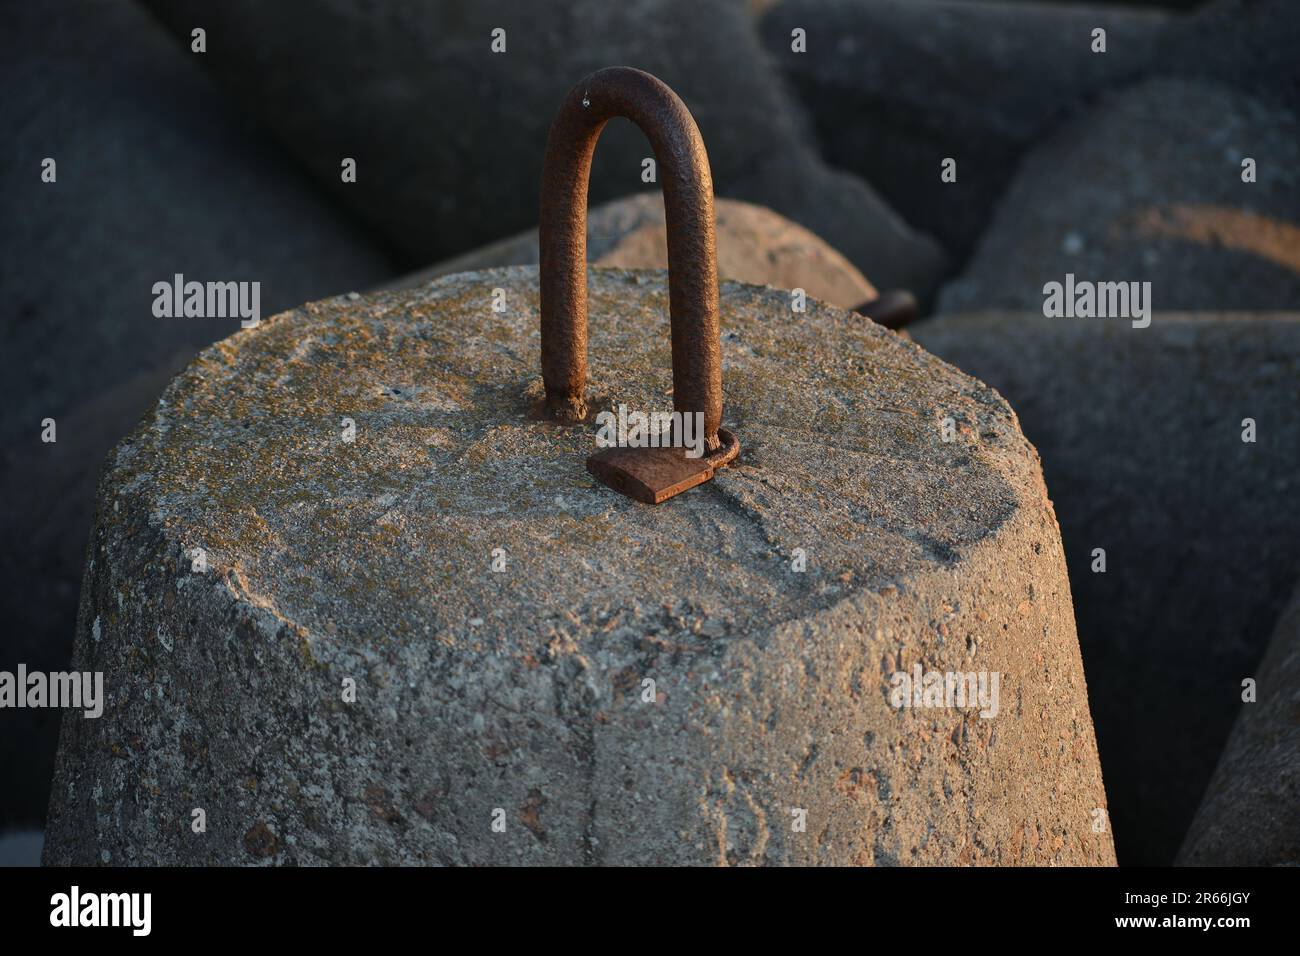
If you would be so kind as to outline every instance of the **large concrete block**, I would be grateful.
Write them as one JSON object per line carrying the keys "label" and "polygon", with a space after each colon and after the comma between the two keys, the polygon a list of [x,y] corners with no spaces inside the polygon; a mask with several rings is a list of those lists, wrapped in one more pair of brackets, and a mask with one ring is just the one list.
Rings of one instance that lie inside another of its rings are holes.
{"label": "large concrete block", "polygon": [[[155,410],[113,454],[102,481],[77,634],[76,667],[104,671],[105,715],[64,720],[45,854],[48,863],[541,863],[1112,864],[1114,857],[1057,526],[1034,453],[1006,404],[992,391],[862,317],[815,303],[793,322],[786,292],[728,283],[722,289],[725,422],[741,439],[742,456],[709,483],[658,507],[640,505],[595,483],[583,467],[595,430],[559,427],[532,414],[540,394],[537,271],[521,267],[450,276],[417,290],[316,302],[214,345],[172,383]],[[590,275],[592,404],[655,410],[671,406],[665,274],[594,269]],[[984,675],[988,705],[890,696],[911,671]],[[194,810],[206,811],[207,832],[192,832]]]}
{"label": "large concrete block", "polygon": [[1300,692],[1300,590],[1279,619],[1265,657],[1251,673],[1255,683],[1252,700],[1245,702],[1177,859],[1183,865],[1300,866]]}
{"label": "large concrete block", "polygon": [[[1046,318],[1039,314],[953,315],[914,325],[909,330],[922,346],[997,389],[1015,408],[1025,433],[1038,449],[1060,519],[1121,863],[1171,864],[1240,708],[1240,681],[1254,673],[1268,635],[1300,572],[1300,415],[1300,316],[1293,314],[1157,314],[1148,328],[1133,328],[1129,320]],[[1104,549],[1105,571],[1098,571],[1096,549]]]}
{"label": "large concrete block", "polygon": [[[737,200],[715,199],[718,270],[720,279],[792,289],[803,288],[811,297],[848,309],[877,297],[877,290],[849,261],[815,234],[766,208]],[[667,235],[662,194],[648,193],[628,197],[589,209],[587,239],[588,261],[595,266],[631,269],[667,269]],[[386,288],[410,288],[448,274],[509,265],[537,265],[540,260],[538,233],[535,228],[387,283]]]}

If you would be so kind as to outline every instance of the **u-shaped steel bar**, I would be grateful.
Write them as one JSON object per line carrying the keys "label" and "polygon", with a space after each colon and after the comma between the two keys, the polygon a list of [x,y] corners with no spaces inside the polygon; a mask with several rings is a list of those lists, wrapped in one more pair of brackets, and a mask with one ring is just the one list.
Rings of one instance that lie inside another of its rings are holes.
{"label": "u-shaped steel bar", "polygon": [[681,99],[662,81],[640,70],[616,66],[592,73],[570,91],[550,128],[543,169],[540,217],[540,269],[541,357],[548,410],[557,420],[576,422],[586,415],[587,321],[586,240],[588,182],[594,150],[604,124],[620,115],[636,123],[649,139],[657,161],[666,213],[674,403],[677,412],[703,412],[706,444],[710,452],[718,448],[722,406],[718,284],[713,189],[707,154],[695,121]]}

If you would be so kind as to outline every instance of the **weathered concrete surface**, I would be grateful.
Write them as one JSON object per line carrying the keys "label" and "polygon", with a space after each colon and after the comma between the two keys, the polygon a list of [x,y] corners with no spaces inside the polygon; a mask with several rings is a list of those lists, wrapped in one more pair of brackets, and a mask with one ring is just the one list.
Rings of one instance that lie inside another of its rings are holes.
{"label": "weathered concrete surface", "polygon": [[[1300,122],[1288,111],[1228,88],[1187,81],[1161,79],[1116,94],[1085,115],[1069,122],[1026,159],[966,271],[941,292],[942,312],[1043,308],[1043,285],[1069,274],[1091,281],[1151,282],[1151,297],[1161,311],[1293,310],[1300,301]],[[1246,156],[1255,159],[1257,182],[1243,182],[1241,162]]]}
{"label": "weathered concrete surface", "polygon": [[[548,128],[567,90],[596,68],[631,65],[657,75],[681,96],[701,128],[718,194],[764,205],[820,235],[881,286],[932,296],[947,268],[939,244],[913,230],[862,181],[824,165],[761,48],[744,7],[732,0],[572,0],[564,4],[443,0],[386,6],[382,17],[364,0],[262,3],[257,0],[145,0],[188,50],[193,25],[204,22],[210,42],[201,62],[311,170],[326,189],[405,252],[412,267],[465,252],[537,223],[540,172]],[[617,119],[602,134],[591,173],[591,201],[598,204],[648,186],[641,178],[649,143],[631,123]],[[339,164],[344,156],[358,159],[356,183],[342,183]],[[492,52],[494,30],[504,30],[505,52]]]}
{"label": "weathered concrete surface", "polygon": [[[0,114],[6,147],[0,151],[0,397],[0,487],[6,502],[0,525],[0,668],[62,669],[68,662],[97,472],[106,454],[136,423],[158,391],[138,402],[118,400],[182,352],[187,360],[200,348],[240,327],[238,319],[155,318],[151,286],[180,272],[193,281],[259,281],[263,316],[319,296],[370,286],[393,273],[384,253],[319,195],[286,154],[261,142],[244,117],[227,105],[191,54],[175,49],[168,35],[134,4],[66,0],[57,4],[9,4],[0,31],[0,58],[6,74]],[[43,820],[57,736],[57,718],[47,710],[0,710],[0,825]],[[42,420],[57,421],[58,443],[41,442]],[[42,160],[55,159],[57,181],[42,182]]]}
{"label": "weathered concrete surface", "polygon": [[[1046,318],[1029,314],[952,315],[911,326],[917,343],[997,389],[1015,408],[1025,433],[1041,453],[1045,478],[1059,513],[1121,863],[1165,865],[1172,862],[1240,707],[1240,680],[1252,675],[1274,623],[1300,572],[1300,358],[1300,314],[1175,315],[1158,313],[1144,330],[1122,320]],[[1256,420],[1256,443],[1242,442],[1245,418]],[[1093,573],[1095,547],[1106,550],[1106,573]]]}
{"label": "weathered concrete surface", "polygon": [[[1034,454],[1006,404],[990,390],[865,319],[815,303],[796,323],[785,291],[726,283],[722,293],[725,417],[744,445],[738,465],[662,507],[641,506],[593,482],[583,467],[595,429],[559,427],[530,417],[540,393],[536,270],[525,268],[456,275],[411,292],[326,300],[283,315],[207,349],[169,388],[155,410],[114,453],[103,476],[77,634],[76,666],[105,671],[106,715],[64,721],[45,856],[47,863],[1113,863],[1111,835],[1091,829],[1103,794],[1059,537]],[[669,407],[665,274],[596,270],[591,275],[593,404]],[[890,707],[888,678],[911,668],[1000,673],[999,713]],[[195,573],[185,553],[205,548],[207,572]],[[191,832],[192,809],[207,811],[207,833]],[[356,422],[355,442],[340,440],[344,416]],[[356,680],[356,703],[340,699],[345,679]],[[506,311],[492,312],[493,289],[505,290]],[[792,830],[796,808],[808,810],[805,832]],[[491,831],[494,808],[504,810],[505,833]],[[504,549],[505,571],[492,572],[493,549]],[[952,418],[955,440],[941,441],[943,419]]]}
{"label": "weathered concrete surface", "polygon": [[[760,22],[764,45],[783,70],[812,118],[827,160],[870,181],[908,221],[941,239],[949,251],[963,258],[986,227],[1002,191],[1013,176],[1021,153],[1064,117],[1099,92],[1150,70],[1153,52],[1169,17],[1154,11],[1080,5],[919,0],[786,0],[771,7]],[[948,157],[957,159],[957,182],[941,182],[941,162]],[[1092,53],[1092,30],[1107,29],[1106,53]],[[807,53],[792,51],[791,30],[806,30]]]}
{"label": "weathered concrete surface", "polygon": [[1300,590],[1280,617],[1267,653],[1251,674],[1257,681],[1255,702],[1239,704],[1241,711],[1177,859],[1181,865],[1300,866]]}
{"label": "weathered concrete surface", "polygon": [[[802,288],[811,296],[832,305],[849,309],[877,296],[877,289],[846,259],[812,232],[759,205],[719,198],[715,202],[718,269],[721,279],[786,289]],[[587,251],[590,265],[626,269],[667,269],[666,227],[662,194],[638,194],[589,209]],[[424,269],[383,286],[390,289],[412,288],[444,275],[502,266],[538,265],[540,248],[536,228]]]}

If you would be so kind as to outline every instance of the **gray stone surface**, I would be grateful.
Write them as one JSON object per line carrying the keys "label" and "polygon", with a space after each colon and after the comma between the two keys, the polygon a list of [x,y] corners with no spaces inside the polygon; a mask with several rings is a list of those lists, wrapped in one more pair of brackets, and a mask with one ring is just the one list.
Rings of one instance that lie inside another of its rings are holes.
{"label": "gray stone surface", "polygon": [[[1178,315],[1157,313],[1145,330],[1121,320],[1045,318],[1034,314],[952,315],[909,327],[918,344],[997,389],[1010,402],[1038,453],[1061,524],[1120,862],[1128,865],[1172,863],[1239,708],[1240,680],[1253,673],[1274,622],[1300,571],[1300,415],[1300,315]],[[1093,548],[1106,549],[1107,571],[1093,574]],[[1245,417],[1256,420],[1256,443],[1241,441]]]}
{"label": "gray stone surface", "polygon": [[[816,232],[884,288],[905,287],[928,296],[946,269],[938,244],[910,230],[862,181],[827,168],[817,156],[763,54],[743,6],[730,0],[577,0],[566,5],[448,0],[388,6],[382,17],[364,0],[286,0],[274,4],[234,0],[215,5],[199,0],[149,0],[148,5],[189,46],[190,29],[202,20],[210,40],[202,62],[316,174],[322,185],[406,252],[412,267],[459,254],[536,224],[540,173],[547,131],[562,97],[592,70],[621,64],[659,75],[684,99],[701,128],[718,194],[764,205]],[[651,154],[644,136],[630,123],[617,119],[606,129],[595,155],[590,200],[598,204],[642,188],[642,160]],[[357,183],[342,184],[339,164],[344,156],[358,159]],[[506,52],[491,52],[492,30],[506,30]]]}
{"label": "gray stone surface", "polygon": [[[786,289],[802,288],[811,296],[838,307],[851,308],[877,296],[877,290],[849,261],[814,234],[766,208],[735,200],[717,199],[715,205],[719,278]],[[662,195],[639,194],[589,209],[587,257],[591,265],[631,269],[667,269],[666,230]],[[515,265],[536,265],[539,261],[538,235],[535,228],[385,284],[385,288],[408,288],[420,285],[440,276],[486,268]]]}
{"label": "gray stone surface", "polygon": [[[866,179],[913,224],[940,238],[950,251],[964,258],[986,225],[1024,150],[1066,115],[1103,89],[1147,71],[1167,16],[1153,11],[1081,5],[913,0],[786,0],[772,6],[761,21],[762,40],[811,114],[827,160]],[[940,181],[941,162],[948,156],[958,160],[956,184]],[[1107,53],[1093,54],[1090,35],[1096,26],[1107,29]],[[791,30],[806,30],[807,53],[791,50]]]}
{"label": "gray stone surface", "polygon": [[[966,271],[943,289],[939,305],[946,313],[982,309],[1042,309],[1044,283],[1063,280],[1067,273],[1092,281],[1150,281],[1153,301],[1159,309],[1200,311],[1290,309],[1300,302],[1300,126],[1293,114],[1230,89],[1183,80],[1160,79],[1117,94],[1059,130],[1026,160]],[[1245,184],[1241,177],[1243,156],[1257,160],[1257,182]]]}
{"label": "gray stone surface", "polygon": [[[1091,829],[1104,797],[1058,532],[1034,452],[997,394],[863,318],[815,303],[793,323],[785,292],[726,282],[722,290],[725,421],[741,437],[742,456],[710,483],[657,508],[637,504],[593,482],[582,463],[596,441],[591,427],[562,428],[531,416],[540,393],[536,270],[520,268],[448,276],[418,290],[316,302],[214,345],[178,377],[143,424],[115,450],[101,485],[77,635],[76,666],[105,672],[105,716],[64,720],[45,851],[46,863],[1113,863],[1111,836]],[[592,271],[591,403],[657,409],[670,402],[664,273]],[[890,707],[887,676],[911,667],[1001,673],[1000,713]],[[195,573],[185,552],[204,547],[208,570]],[[190,831],[193,808],[206,809],[207,834]],[[793,830],[792,808],[808,810],[806,833]],[[355,442],[341,441],[342,417],[356,421]],[[356,703],[341,700],[345,678],[356,680]],[[505,572],[491,571],[494,548],[505,548]],[[491,311],[495,288],[505,290],[505,312]],[[490,829],[495,807],[504,811],[505,833]],[[947,417],[955,440],[939,440]]]}
{"label": "gray stone surface", "polygon": [[1279,619],[1266,655],[1251,674],[1257,681],[1255,702],[1240,704],[1240,714],[1177,859],[1181,865],[1245,866],[1300,865],[1300,694],[1300,590]]}
{"label": "gray stone surface", "polygon": [[[371,285],[391,273],[378,249],[325,202],[279,151],[258,144],[264,137],[228,108],[205,75],[144,12],[128,2],[16,4],[6,11],[0,46],[7,77],[0,110],[6,141],[0,156],[0,285],[4,321],[0,326],[0,485],[9,504],[0,515],[0,668],[58,669],[69,657],[95,477],[106,452],[131,428],[158,393],[139,395],[137,386],[169,362],[239,328],[238,320],[153,317],[153,284],[181,272],[191,279],[260,281],[264,315],[309,299]],[[0,723],[0,822],[40,822],[45,810],[58,721],[49,712],[4,710]],[[41,421],[50,416],[58,422],[58,443],[41,442]],[[41,182],[42,159],[57,161],[57,183]]]}

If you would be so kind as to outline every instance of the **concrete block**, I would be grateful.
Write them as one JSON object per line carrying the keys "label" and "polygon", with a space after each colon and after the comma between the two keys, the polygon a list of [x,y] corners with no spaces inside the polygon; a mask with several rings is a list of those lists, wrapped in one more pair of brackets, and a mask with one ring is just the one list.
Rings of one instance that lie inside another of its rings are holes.
{"label": "concrete block", "polygon": [[[725,422],[742,441],[742,456],[709,483],[653,508],[597,485],[583,467],[595,429],[540,421],[537,270],[513,268],[447,276],[419,289],[315,302],[213,345],[173,382],[151,415],[115,451],[101,484],[76,640],[76,667],[104,671],[105,715],[64,719],[45,853],[47,863],[842,864],[1113,864],[1114,858],[1059,534],[1034,451],[997,394],[867,319],[814,302],[793,322],[786,292],[725,282],[722,291]],[[590,284],[593,407],[670,408],[665,274],[593,269]],[[983,679],[984,701],[946,697],[947,674]],[[929,695],[899,692],[913,673]]]}

